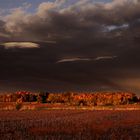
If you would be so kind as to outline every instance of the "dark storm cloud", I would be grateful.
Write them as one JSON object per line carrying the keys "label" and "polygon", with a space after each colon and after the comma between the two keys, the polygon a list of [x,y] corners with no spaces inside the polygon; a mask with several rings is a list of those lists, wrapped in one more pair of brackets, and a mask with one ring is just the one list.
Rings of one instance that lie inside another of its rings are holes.
{"label": "dark storm cloud", "polygon": [[[140,88],[138,83],[140,76],[140,72],[139,74],[140,67],[139,63],[140,59],[139,55],[140,49],[140,4],[138,0],[117,0],[107,3],[94,3],[90,0],[81,0],[72,5],[66,6],[66,1],[62,0],[58,0],[54,2],[47,2],[40,4],[35,14],[28,14],[23,8],[18,8],[11,11],[13,12],[3,18],[4,22],[0,22],[0,39],[2,35],[7,35],[8,41],[29,41],[39,44],[40,48],[30,49],[32,48],[17,48],[5,50],[2,44],[7,43],[5,41],[1,44],[0,53],[0,65],[2,66],[0,70],[1,76],[1,80],[3,80],[6,86],[6,80],[15,83],[21,83],[20,87],[27,87],[25,86],[35,89],[34,86],[44,89],[48,86],[51,90],[53,87],[64,90],[73,89],[95,89],[99,88],[104,89],[114,89],[140,91]],[[129,85],[132,80],[133,84]],[[10,86],[9,82],[8,83],[9,88]]]}

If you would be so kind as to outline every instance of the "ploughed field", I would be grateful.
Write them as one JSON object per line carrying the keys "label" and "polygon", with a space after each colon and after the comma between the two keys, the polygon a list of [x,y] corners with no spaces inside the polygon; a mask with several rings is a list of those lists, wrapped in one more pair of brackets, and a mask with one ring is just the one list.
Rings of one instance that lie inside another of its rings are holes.
{"label": "ploughed field", "polygon": [[128,111],[108,110],[110,111],[104,110],[100,111],[94,110],[37,110],[28,110],[24,111],[0,111],[0,140],[140,140],[140,111],[137,110],[133,111]]}

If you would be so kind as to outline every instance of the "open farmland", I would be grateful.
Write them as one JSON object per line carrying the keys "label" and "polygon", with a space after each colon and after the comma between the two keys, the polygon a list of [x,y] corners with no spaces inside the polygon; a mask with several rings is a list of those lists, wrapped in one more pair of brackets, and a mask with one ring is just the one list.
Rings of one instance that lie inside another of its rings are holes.
{"label": "open farmland", "polygon": [[32,111],[26,110],[28,111],[0,111],[0,139],[3,140],[66,140],[94,140],[140,140],[140,111],[112,111],[103,110],[101,111],[93,110],[95,111],[85,110],[48,110]]}

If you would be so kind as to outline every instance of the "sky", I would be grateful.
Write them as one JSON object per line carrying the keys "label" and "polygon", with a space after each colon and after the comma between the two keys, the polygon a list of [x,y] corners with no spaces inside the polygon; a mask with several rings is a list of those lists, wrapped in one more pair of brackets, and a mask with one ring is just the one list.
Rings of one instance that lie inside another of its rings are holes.
{"label": "sky", "polygon": [[0,92],[7,91],[25,90],[38,91],[94,91],[100,90],[103,91],[126,91],[133,92],[140,95],[140,46],[140,0],[49,0],[0,0]]}

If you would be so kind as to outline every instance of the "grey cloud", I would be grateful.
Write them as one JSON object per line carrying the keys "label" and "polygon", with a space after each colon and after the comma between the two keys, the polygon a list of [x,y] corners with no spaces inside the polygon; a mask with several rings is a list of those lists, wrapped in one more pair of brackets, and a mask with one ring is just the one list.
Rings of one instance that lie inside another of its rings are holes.
{"label": "grey cloud", "polygon": [[[136,0],[132,2],[133,1],[125,0],[115,0],[112,2],[105,4],[102,3],[96,4],[88,0],[83,0],[72,5],[66,7],[64,6],[66,2],[66,1],[61,0],[63,1],[47,2],[40,4],[37,11],[35,14],[29,14],[25,12],[22,8],[18,8],[14,10],[11,14],[6,16],[5,19],[6,23],[5,26],[7,31],[14,34],[15,38],[21,37],[31,40],[29,39],[34,39],[34,40],[38,38],[41,40],[47,39],[49,40],[54,39],[58,40],[61,39],[68,40],[72,38],[84,38],[87,33],[90,39],[92,39],[97,36],[97,34],[101,35],[101,33],[100,33],[103,29],[103,24],[104,26],[115,25],[120,25],[126,24],[135,20],[139,18],[140,8],[140,3]],[[125,12],[124,10],[125,7]]]}
{"label": "grey cloud", "polygon": [[1,41],[5,39],[10,37],[9,33],[7,33],[4,26],[5,26],[5,22],[1,20],[0,21],[0,39]]}

